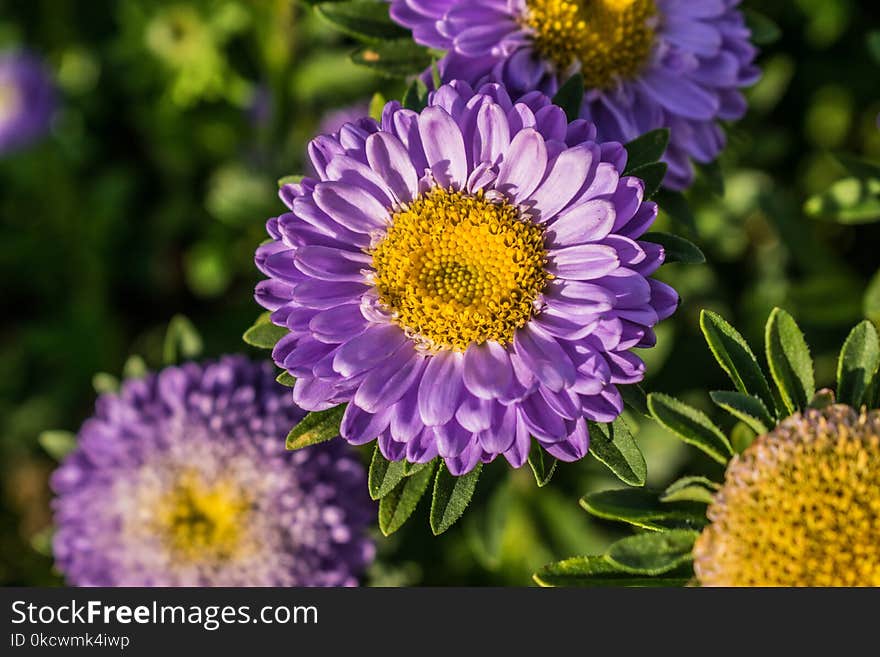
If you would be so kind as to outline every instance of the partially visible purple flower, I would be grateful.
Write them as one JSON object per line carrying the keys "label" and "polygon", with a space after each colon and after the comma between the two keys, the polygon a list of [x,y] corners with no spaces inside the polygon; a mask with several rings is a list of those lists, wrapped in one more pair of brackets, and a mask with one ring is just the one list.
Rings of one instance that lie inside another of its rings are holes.
{"label": "partially visible purple flower", "polygon": [[120,392],[99,397],[95,414],[80,429],[77,447],[52,476],[57,531],[53,542],[57,564],[71,584],[85,586],[331,586],[354,585],[373,555],[373,545],[363,532],[373,519],[374,507],[366,495],[364,469],[344,443],[336,441],[294,452],[285,452],[283,437],[305,414],[286,400],[285,389],[275,382],[270,364],[255,364],[242,357],[230,356],[202,365],[190,363],[124,383]]}
{"label": "partially visible purple flower", "polygon": [[33,54],[19,51],[8,51],[0,54],[0,155],[26,145],[48,132],[56,102],[54,86],[49,73],[42,61]]}
{"label": "partially visible purple flower", "polygon": [[582,119],[569,123],[562,109],[536,91],[513,103],[502,85],[489,84],[476,91],[459,81],[432,92],[427,108],[418,113],[388,102],[379,123],[366,117],[313,140],[308,149],[317,177],[282,187],[281,197],[291,211],[267,222],[271,240],[256,251],[256,265],[269,278],[257,285],[256,300],[271,312],[272,322],[289,330],[272,351],[275,362],[297,378],[292,399],[303,408],[316,411],[347,402],[340,434],[355,445],[376,439],[385,458],[422,463],[440,455],[456,476],[502,454],[515,468],[524,465],[533,437],[556,458],[571,462],[586,455],[589,437],[585,419],[609,423],[624,407],[617,386],[642,380],[645,365],[630,349],[655,345],[654,324],[673,313],[679,300],[672,288],[650,278],[665,260],[662,247],[639,239],[656,219],[657,205],[644,201],[644,182],[622,175],[628,155],[620,143],[597,141],[595,125]]}
{"label": "partially visible purple flower", "polygon": [[362,118],[369,115],[369,105],[365,102],[360,102],[352,105],[332,110],[326,113],[322,118],[318,128],[318,134],[325,134],[330,135],[339,132],[342,127],[347,123],[356,123]]}
{"label": "partially visible purple flower", "polygon": [[272,91],[267,85],[261,84],[254,88],[251,98],[246,110],[247,117],[253,126],[258,127],[264,126],[268,124],[272,117]]}
{"label": "partially visible purple flower", "polygon": [[551,96],[565,80],[578,71],[584,75],[586,88],[581,117],[596,122],[601,140],[626,142],[658,127],[672,128],[671,144],[665,158],[669,166],[665,186],[683,190],[694,180],[690,159],[705,163],[713,161],[724,147],[725,136],[718,122],[740,119],[748,109],[740,89],[756,82],[761,73],[753,64],[757,50],[750,44],[750,32],[738,7],[738,0],[534,0],[389,0],[393,19],[412,30],[418,43],[449,51],[439,66],[443,81],[461,79],[475,85],[490,81],[504,82],[512,96],[539,90]]}

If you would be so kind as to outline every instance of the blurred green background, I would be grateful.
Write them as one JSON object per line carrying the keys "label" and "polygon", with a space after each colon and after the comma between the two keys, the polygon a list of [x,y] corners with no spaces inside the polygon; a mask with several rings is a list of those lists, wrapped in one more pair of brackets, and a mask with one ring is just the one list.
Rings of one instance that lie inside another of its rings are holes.
{"label": "blurred green background", "polygon": [[[0,158],[0,275],[2,279],[2,341],[0,347],[0,585],[60,584],[47,549],[50,516],[47,478],[55,463],[37,442],[45,429],[75,430],[92,409],[96,390],[124,373],[163,365],[163,338],[172,316],[185,314],[203,337],[203,356],[247,350],[239,337],[259,313],[251,294],[258,277],[251,259],[268,217],[283,211],[275,191],[277,178],[304,170],[305,145],[324,115],[336,108],[369,100],[375,90],[396,98],[405,86],[348,62],[351,43],[307,8],[287,0],[0,1],[0,48],[26,47],[44,55],[55,76],[62,101],[49,136],[29,148]],[[815,353],[819,385],[832,384],[836,353],[851,326],[865,315],[880,322],[880,226],[869,213],[834,213],[834,202],[852,203],[839,181],[851,176],[835,157],[840,152],[880,161],[880,6],[867,0],[788,0],[751,3],[778,24],[782,34],[762,49],[763,80],[749,92],[751,111],[745,120],[729,129],[729,147],[721,160],[724,195],[714,174],[703,175],[689,195],[698,231],[688,236],[704,248],[709,265],[665,267],[662,276],[679,290],[684,303],[676,316],[659,327],[659,346],[644,355],[650,368],[646,389],[672,393],[713,414],[706,391],[730,388],[701,339],[697,320],[702,307],[719,311],[760,348],[766,316],[774,305],[785,307],[796,317]],[[486,468],[475,503],[462,522],[440,538],[431,537],[424,501],[408,524],[390,539],[380,539],[380,559],[368,578],[374,584],[529,584],[531,571],[549,561],[602,549],[621,529],[589,520],[576,501],[587,491],[622,485],[590,457],[582,463],[562,466],[548,487],[538,490],[528,469],[511,473],[503,461]],[[683,472],[711,472],[714,465],[646,421],[637,432],[649,464],[649,484],[664,485]]]}

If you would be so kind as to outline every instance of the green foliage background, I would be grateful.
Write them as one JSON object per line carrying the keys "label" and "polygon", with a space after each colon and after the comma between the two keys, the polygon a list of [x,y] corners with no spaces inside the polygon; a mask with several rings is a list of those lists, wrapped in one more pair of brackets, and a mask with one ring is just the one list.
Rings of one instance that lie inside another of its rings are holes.
{"label": "green foliage background", "polygon": [[[185,314],[201,333],[206,357],[247,349],[239,337],[259,312],[252,299],[254,247],[264,238],[264,219],[281,211],[275,180],[304,170],[305,145],[328,110],[368,100],[375,90],[399,98],[405,86],[348,61],[354,45],[306,6],[283,0],[203,0],[153,1],[0,0],[0,48],[25,46],[45,55],[57,79],[63,101],[50,135],[32,148],[0,158],[0,273],[3,293],[0,341],[0,585],[60,584],[46,550],[50,495],[46,481],[54,462],[36,441],[44,429],[75,430],[92,409],[96,372],[120,376],[139,354],[150,368],[162,365],[165,329],[173,315]],[[818,201],[807,202],[849,175],[833,155],[841,152],[880,161],[880,7],[867,0],[745,1],[777,22],[782,35],[762,51],[763,80],[749,92],[749,117],[729,129],[730,145],[721,160],[724,194],[709,171],[689,194],[698,227],[689,237],[705,250],[708,265],[664,267],[664,277],[682,293],[680,313],[660,327],[658,347],[644,354],[650,370],[645,388],[674,394],[727,423],[705,392],[729,387],[699,334],[699,312],[704,307],[720,312],[758,346],[770,308],[783,306],[797,319],[814,351],[819,387],[833,383],[836,352],[849,330],[863,316],[880,322],[880,222],[846,223],[814,217]],[[538,489],[528,468],[511,474],[502,462],[485,468],[474,504],[459,524],[438,539],[430,535],[425,500],[402,531],[380,542],[380,561],[367,579],[374,584],[529,584],[531,572],[549,561],[600,550],[623,530],[589,519],[576,502],[586,492],[620,485],[592,457],[581,464],[561,466],[548,487]],[[682,473],[717,473],[718,464],[695,455],[657,425],[630,418],[648,460],[650,484],[663,486]]]}

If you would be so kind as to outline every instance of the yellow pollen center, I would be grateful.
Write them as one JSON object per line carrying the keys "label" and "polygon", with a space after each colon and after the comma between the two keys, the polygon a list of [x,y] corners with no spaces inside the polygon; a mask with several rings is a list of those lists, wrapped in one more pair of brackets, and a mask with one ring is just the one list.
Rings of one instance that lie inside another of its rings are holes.
{"label": "yellow pollen center", "polygon": [[618,79],[630,79],[636,76],[649,57],[654,41],[653,20],[657,13],[655,0],[527,0],[527,11],[522,22],[532,30],[535,47],[543,56],[549,59],[562,71],[579,61],[586,88],[610,88]]}
{"label": "yellow pollen center", "polygon": [[545,271],[546,253],[541,227],[525,218],[509,202],[488,200],[482,192],[472,194],[436,187],[393,214],[390,229],[372,253],[376,287],[382,304],[391,311],[394,321],[418,341],[433,349],[465,350],[470,343],[481,344],[488,341],[510,344],[516,330],[527,322],[535,310],[535,302],[550,277]]}
{"label": "yellow pollen center", "polygon": [[247,529],[247,516],[251,506],[250,502],[240,489],[228,481],[208,482],[195,472],[185,471],[179,478],[175,486],[158,504],[155,516],[155,530],[178,562],[194,563],[226,561],[238,556],[246,542],[244,538]]}
{"label": "yellow pollen center", "polygon": [[707,512],[711,523],[701,534],[694,549],[696,575],[703,585],[732,586],[880,586],[880,411],[859,414],[849,407],[840,405],[787,419],[771,433],[761,437],[728,467],[724,484]]}

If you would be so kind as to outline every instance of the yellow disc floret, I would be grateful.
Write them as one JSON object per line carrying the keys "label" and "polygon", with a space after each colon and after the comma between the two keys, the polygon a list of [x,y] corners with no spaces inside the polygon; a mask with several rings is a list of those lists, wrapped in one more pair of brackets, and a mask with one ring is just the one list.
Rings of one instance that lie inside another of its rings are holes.
{"label": "yellow disc floret", "polygon": [[812,410],[789,418],[770,433],[759,438],[728,467],[724,485],[707,512],[711,522],[698,539],[694,551],[696,573],[701,584],[723,586],[880,586],[880,411],[858,413],[848,406],[836,405],[821,411]]}
{"label": "yellow disc floret", "polygon": [[653,23],[657,12],[654,0],[527,0],[527,10],[522,21],[532,31],[535,46],[539,53],[552,61],[562,71],[579,61],[586,88],[609,88],[619,79],[630,79],[636,76],[649,57],[654,41]]}
{"label": "yellow disc floret", "polygon": [[511,341],[516,330],[527,322],[535,310],[535,303],[549,277],[544,268],[546,257],[542,228],[521,215],[518,209],[506,201],[490,200],[481,192],[474,194],[436,187],[394,213],[388,231],[372,252],[376,286],[380,301],[392,314],[393,319],[415,339],[431,349],[451,349],[462,351],[471,343],[481,344],[491,340],[505,345]]}

